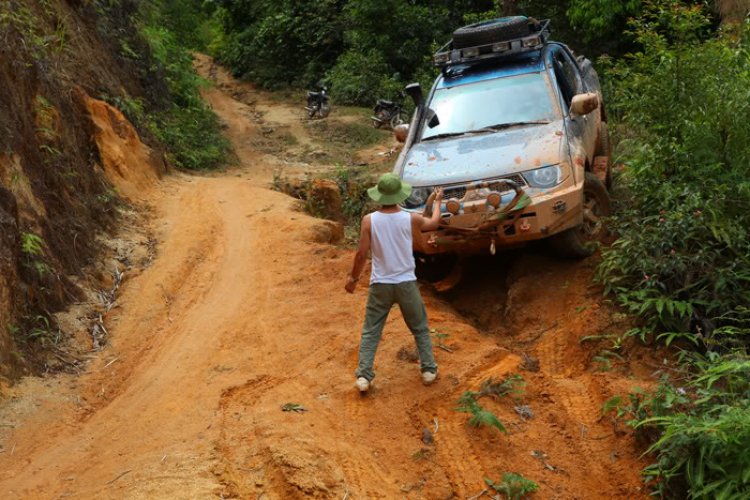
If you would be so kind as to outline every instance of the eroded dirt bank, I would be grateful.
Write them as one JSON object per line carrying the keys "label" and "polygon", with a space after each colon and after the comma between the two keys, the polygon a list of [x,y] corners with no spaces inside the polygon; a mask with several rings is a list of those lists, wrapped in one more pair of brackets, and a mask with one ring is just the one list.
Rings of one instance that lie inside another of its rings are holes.
{"label": "eroded dirt bank", "polygon": [[[0,454],[0,496],[12,499],[338,498],[470,498],[484,489],[484,476],[497,481],[506,472],[518,472],[540,484],[538,498],[645,498],[639,478],[641,448],[601,413],[601,404],[613,395],[650,382],[650,360],[640,360],[637,351],[609,371],[601,371],[582,336],[621,332],[628,327],[600,302],[600,293],[589,286],[590,264],[562,262],[536,249],[512,257],[512,266],[485,269],[482,277],[442,296],[423,288],[432,326],[448,350],[436,349],[441,378],[428,389],[419,384],[418,366],[398,352],[414,344],[396,309],[388,323],[376,363],[378,375],[373,393],[362,399],[352,385],[366,294],[363,286],[352,297],[342,290],[353,252],[327,243],[334,231],[329,223],[300,214],[293,199],[267,188],[278,159],[254,147],[266,124],[257,123],[258,112],[278,121],[299,119],[297,108],[276,102],[214,70],[224,84],[206,96],[228,125],[227,133],[237,148],[241,167],[214,177],[176,175],[158,183],[142,197],[153,207],[150,228],[159,245],[152,267],[125,283],[116,306],[106,318],[112,344],[82,377],[58,388],[61,397],[45,404],[8,438],[15,448]],[[454,410],[463,391],[476,390],[487,377],[504,378],[516,372],[525,378],[524,395],[479,399],[506,424],[509,434],[465,427],[468,415]],[[309,410],[299,413],[281,411],[286,402],[300,404]],[[534,414],[523,419],[514,408],[526,405]],[[201,57],[198,67],[209,75],[211,62]],[[250,106],[232,97],[253,94]],[[428,428],[435,442],[423,443],[424,428]],[[304,128],[293,124],[294,133],[304,134]]]}

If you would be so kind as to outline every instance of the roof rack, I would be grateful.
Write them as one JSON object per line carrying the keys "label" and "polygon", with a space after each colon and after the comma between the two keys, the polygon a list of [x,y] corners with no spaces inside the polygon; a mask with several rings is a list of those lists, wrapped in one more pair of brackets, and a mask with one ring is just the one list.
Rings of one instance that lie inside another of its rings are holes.
{"label": "roof rack", "polygon": [[541,49],[548,41],[550,34],[549,19],[538,21],[529,19],[531,34],[520,38],[495,42],[490,44],[458,49],[454,49],[452,39],[433,55],[433,64],[445,73],[449,67],[460,65],[472,65],[496,59],[502,59]]}

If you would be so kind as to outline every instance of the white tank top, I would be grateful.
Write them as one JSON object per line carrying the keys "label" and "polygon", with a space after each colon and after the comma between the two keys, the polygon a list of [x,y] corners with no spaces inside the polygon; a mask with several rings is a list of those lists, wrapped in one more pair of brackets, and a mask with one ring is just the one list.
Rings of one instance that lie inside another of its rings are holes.
{"label": "white tank top", "polygon": [[415,272],[415,263],[412,246],[412,236],[411,215],[407,212],[402,211],[391,214],[376,212],[371,213],[372,265],[370,284],[378,283],[395,284],[416,280]]}

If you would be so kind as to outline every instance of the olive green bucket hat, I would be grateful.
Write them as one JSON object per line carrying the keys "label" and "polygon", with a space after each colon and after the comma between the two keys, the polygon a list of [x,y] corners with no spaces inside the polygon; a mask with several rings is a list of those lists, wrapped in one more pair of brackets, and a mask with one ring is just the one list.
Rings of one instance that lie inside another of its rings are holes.
{"label": "olive green bucket hat", "polygon": [[376,202],[382,205],[395,205],[404,201],[411,195],[412,187],[402,181],[398,175],[391,173],[386,173],[380,177],[376,186],[368,189],[368,195]]}

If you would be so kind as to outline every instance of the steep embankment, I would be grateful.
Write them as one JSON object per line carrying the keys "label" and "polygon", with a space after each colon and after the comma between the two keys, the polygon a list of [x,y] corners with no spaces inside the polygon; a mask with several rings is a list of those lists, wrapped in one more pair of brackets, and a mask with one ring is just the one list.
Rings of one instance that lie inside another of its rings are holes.
{"label": "steep embankment", "polygon": [[[119,194],[131,196],[162,173],[166,166],[156,143],[146,132],[140,135],[157,149],[147,148],[121,113],[98,98],[143,98],[146,103],[166,93],[165,82],[147,69],[153,62],[147,46],[139,38],[132,20],[139,3],[110,1],[105,8],[99,3],[61,0],[19,2],[2,0],[0,4],[0,110],[0,291],[0,379],[13,379],[21,373],[64,366],[58,358],[38,352],[41,345],[59,342],[53,314],[68,303],[87,299],[86,289],[105,288],[105,284],[82,278],[81,271],[103,250],[95,234],[112,227],[118,213]],[[138,59],[122,56],[125,45],[139,51]]]}

